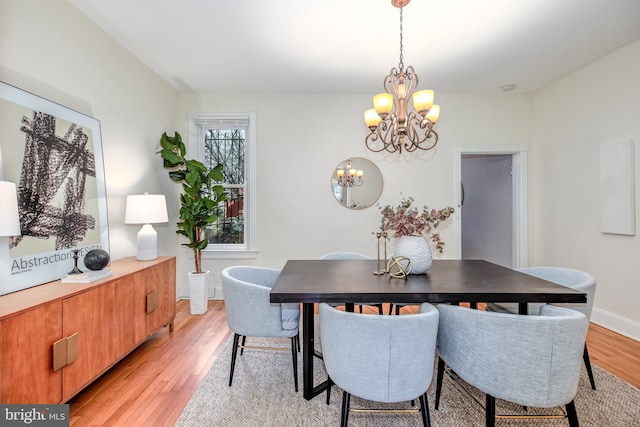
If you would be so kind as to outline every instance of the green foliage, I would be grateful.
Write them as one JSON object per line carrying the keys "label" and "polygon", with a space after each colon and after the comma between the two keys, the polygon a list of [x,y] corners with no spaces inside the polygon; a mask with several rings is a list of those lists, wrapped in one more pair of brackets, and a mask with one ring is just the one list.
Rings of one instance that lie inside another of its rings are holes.
{"label": "green foliage", "polygon": [[183,192],[180,196],[180,204],[179,219],[176,233],[185,237],[189,242],[182,245],[193,250],[195,261],[195,273],[202,273],[201,262],[201,251],[207,247],[208,241],[203,235],[207,226],[217,221],[216,208],[220,202],[227,200],[227,193],[222,185],[216,184],[223,181],[223,165],[219,164],[209,171],[202,162],[192,159],[185,159],[186,147],[179,133],[175,132],[173,138],[164,133],[160,139],[161,149],[160,154],[163,160],[163,167],[169,170],[169,177],[172,181],[182,185]]}

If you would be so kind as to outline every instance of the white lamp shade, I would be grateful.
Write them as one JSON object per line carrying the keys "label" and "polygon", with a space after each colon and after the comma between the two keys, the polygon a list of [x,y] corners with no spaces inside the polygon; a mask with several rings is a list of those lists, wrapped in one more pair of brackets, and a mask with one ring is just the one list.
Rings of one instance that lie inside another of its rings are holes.
{"label": "white lamp shade", "polygon": [[0,181],[0,236],[19,236],[21,233],[19,220],[18,205],[16,187],[15,183],[4,181]]}
{"label": "white lamp shade", "polygon": [[145,194],[143,195],[131,195],[127,196],[126,204],[125,219],[125,224],[148,224],[168,222],[168,218],[165,195],[153,195]]}
{"label": "white lamp shade", "polygon": [[137,259],[141,261],[153,260],[157,258],[157,233],[150,224],[168,222],[168,218],[165,195],[154,195],[144,194],[142,195],[131,195],[127,196],[125,215],[125,224],[144,224],[137,236]]}

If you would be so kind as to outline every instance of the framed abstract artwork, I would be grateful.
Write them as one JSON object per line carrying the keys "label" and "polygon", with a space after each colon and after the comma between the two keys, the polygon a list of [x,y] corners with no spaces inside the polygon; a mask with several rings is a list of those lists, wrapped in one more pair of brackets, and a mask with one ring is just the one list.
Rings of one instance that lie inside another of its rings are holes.
{"label": "framed abstract artwork", "polygon": [[84,270],[83,258],[88,251],[99,248],[109,251],[106,193],[100,124],[98,120],[0,81],[0,179],[16,183],[21,235],[10,237],[0,248],[0,295],[39,285],[62,278],[75,267],[74,254],[77,254],[78,268]]}

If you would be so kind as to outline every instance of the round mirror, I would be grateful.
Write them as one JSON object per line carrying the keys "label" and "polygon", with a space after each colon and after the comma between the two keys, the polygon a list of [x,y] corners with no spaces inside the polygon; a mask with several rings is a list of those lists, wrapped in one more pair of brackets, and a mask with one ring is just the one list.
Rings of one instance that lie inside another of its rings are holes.
{"label": "round mirror", "polygon": [[374,163],[367,159],[358,157],[354,157],[343,161],[333,170],[331,178],[331,188],[334,196],[339,203],[344,206],[351,209],[364,209],[370,207],[377,201],[381,194],[383,187],[383,180],[382,175],[379,169]]}

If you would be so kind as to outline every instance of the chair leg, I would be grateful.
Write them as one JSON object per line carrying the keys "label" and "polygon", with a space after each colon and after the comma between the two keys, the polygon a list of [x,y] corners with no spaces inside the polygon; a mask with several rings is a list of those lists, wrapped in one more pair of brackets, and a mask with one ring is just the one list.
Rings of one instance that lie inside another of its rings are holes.
{"label": "chair leg", "polygon": [[400,307],[401,309],[400,305],[397,305],[396,303],[395,308],[395,313],[396,315],[400,315]]}
{"label": "chair leg", "polygon": [[494,427],[495,425],[495,399],[492,395],[486,394],[486,426],[489,427]]}
{"label": "chair leg", "polygon": [[241,357],[243,355],[245,343],[246,343],[246,336],[242,336],[242,342],[241,346],[242,346],[240,353]]}
{"label": "chair leg", "polygon": [[583,356],[584,363],[586,368],[591,386],[592,390],[596,390],[596,387],[589,356],[586,343],[585,344]]}
{"label": "chair leg", "polygon": [[362,313],[363,307],[362,305],[358,305],[359,309],[359,313]]}
{"label": "chair leg", "polygon": [[385,314],[384,313],[383,305],[380,303],[381,304],[376,304],[376,305],[378,309],[378,313],[381,315]]}
{"label": "chair leg", "polygon": [[393,313],[394,304],[392,303],[390,303],[389,309],[389,313],[387,314],[392,315]]}
{"label": "chair leg", "polygon": [[232,351],[231,365],[230,367],[229,386],[233,385],[232,384],[232,382],[234,370],[236,359],[240,335],[234,333],[234,337]]}
{"label": "chair leg", "polygon": [[573,399],[572,401],[565,405],[565,406],[570,427],[579,427],[579,424],[576,411],[575,405]]}
{"label": "chair leg", "polygon": [[343,400],[342,404],[341,423],[341,427],[347,427],[350,403],[350,394],[347,392],[343,390]]}
{"label": "chair leg", "polygon": [[436,394],[435,409],[438,410],[441,393],[442,384],[443,380],[443,376],[445,368],[445,363],[439,356],[438,361],[437,375],[436,388]]}
{"label": "chair leg", "polygon": [[428,401],[427,397],[426,392],[420,396],[419,400],[420,400],[422,419],[424,427],[430,427],[430,417],[428,405]]}
{"label": "chair leg", "polygon": [[294,382],[295,386],[295,391],[297,394],[298,390],[298,379],[297,358],[297,343],[295,335],[294,337],[291,337],[291,346],[293,365]]}
{"label": "chair leg", "polygon": [[299,352],[301,351],[300,342],[300,337],[299,332],[296,336],[297,351]]}
{"label": "chair leg", "polygon": [[327,377],[327,389],[326,400],[326,404],[329,405],[330,403],[330,396],[333,383],[333,382],[330,377]]}

